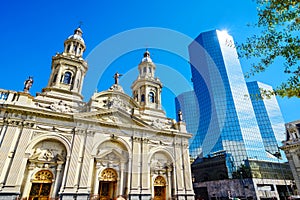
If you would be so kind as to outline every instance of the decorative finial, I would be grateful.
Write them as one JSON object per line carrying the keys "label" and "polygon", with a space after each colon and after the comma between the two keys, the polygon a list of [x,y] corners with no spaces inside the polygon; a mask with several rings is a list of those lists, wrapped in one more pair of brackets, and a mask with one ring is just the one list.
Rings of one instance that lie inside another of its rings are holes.
{"label": "decorative finial", "polygon": [[83,23],[82,21],[79,21],[79,25],[78,28],[82,28],[80,27],[84,24]]}
{"label": "decorative finial", "polygon": [[29,76],[29,77],[24,83],[24,90],[22,90],[26,93],[29,93],[29,91],[32,86],[34,81],[33,82],[33,77]]}
{"label": "decorative finial", "polygon": [[144,57],[150,57],[150,51],[149,53],[148,48],[146,48],[146,50],[144,54]]}
{"label": "decorative finial", "polygon": [[78,35],[82,36],[82,32],[83,33],[81,29],[81,27],[83,24],[82,20],[81,22],[80,20],[79,25],[74,31],[74,35]]}
{"label": "decorative finial", "polygon": [[115,84],[118,85],[119,83],[119,77],[123,75],[121,74],[120,74],[117,72],[116,72],[113,77],[115,80]]}

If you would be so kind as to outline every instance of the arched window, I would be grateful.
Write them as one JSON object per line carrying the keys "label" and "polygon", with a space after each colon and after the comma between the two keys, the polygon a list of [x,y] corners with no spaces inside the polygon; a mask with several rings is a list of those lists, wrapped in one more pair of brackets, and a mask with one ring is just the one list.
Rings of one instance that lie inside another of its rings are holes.
{"label": "arched window", "polygon": [[67,46],[67,52],[69,52],[71,47],[70,44]]}
{"label": "arched window", "polygon": [[115,170],[111,168],[108,168],[103,171],[102,172],[100,176],[100,181],[117,181],[118,176]]}
{"label": "arched window", "polygon": [[65,72],[63,80],[64,85],[65,84],[70,84],[71,83],[71,79],[72,75],[71,72]]}
{"label": "arched window", "polygon": [[149,94],[149,101],[150,103],[154,103],[155,101],[154,94],[155,93],[151,92]]}
{"label": "arched window", "polygon": [[143,69],[144,74],[145,72],[146,74],[147,69],[145,66]]}
{"label": "arched window", "polygon": [[74,53],[78,52],[77,51],[77,44],[75,44],[73,48]]}
{"label": "arched window", "polygon": [[145,95],[143,93],[141,96],[141,102],[145,102]]}

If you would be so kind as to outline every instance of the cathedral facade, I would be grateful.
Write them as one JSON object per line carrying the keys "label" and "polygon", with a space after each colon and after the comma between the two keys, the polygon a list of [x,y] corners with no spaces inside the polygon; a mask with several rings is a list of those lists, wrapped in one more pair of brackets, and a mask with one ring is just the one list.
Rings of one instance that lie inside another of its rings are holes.
{"label": "cathedral facade", "polygon": [[117,198],[138,199],[194,199],[188,147],[188,140],[191,136],[186,130],[185,123],[181,120],[177,121],[167,118],[161,106],[161,94],[162,84],[159,79],[155,77],[155,66],[150,57],[150,53],[146,51],[138,67],[139,75],[132,85],[132,97],[125,94],[118,80],[121,74],[115,73],[115,82],[107,91],[95,92],[88,102],[84,102],[81,94],[83,82],[88,69],[88,65],[82,56],[86,48],[82,35],[81,29],[77,28],[72,35],[64,41],[64,51],[52,57],[51,73],[47,86],[35,96],[30,95],[29,91],[33,82],[32,78],[27,79],[23,92],[0,89],[0,199],[28,199],[32,200],[55,199],[95,199],[108,200]]}

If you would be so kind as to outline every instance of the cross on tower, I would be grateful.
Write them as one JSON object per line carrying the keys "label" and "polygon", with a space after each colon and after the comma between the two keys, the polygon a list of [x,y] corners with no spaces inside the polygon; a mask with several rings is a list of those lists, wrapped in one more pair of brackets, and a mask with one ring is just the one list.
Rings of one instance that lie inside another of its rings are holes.
{"label": "cross on tower", "polygon": [[84,24],[83,23],[82,21],[79,21],[79,25],[78,28],[82,28],[80,27]]}
{"label": "cross on tower", "polygon": [[118,86],[119,82],[119,77],[123,75],[121,74],[120,74],[117,72],[116,72],[113,77],[115,80],[115,84],[117,84]]}

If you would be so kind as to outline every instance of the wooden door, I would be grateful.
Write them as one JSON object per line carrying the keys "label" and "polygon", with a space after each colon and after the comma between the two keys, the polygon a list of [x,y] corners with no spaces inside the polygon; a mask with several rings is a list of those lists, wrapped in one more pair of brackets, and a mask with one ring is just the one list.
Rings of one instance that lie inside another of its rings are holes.
{"label": "wooden door", "polygon": [[100,200],[106,200],[115,199],[116,195],[115,193],[116,189],[116,182],[110,181],[100,181],[99,188],[99,192]]}

